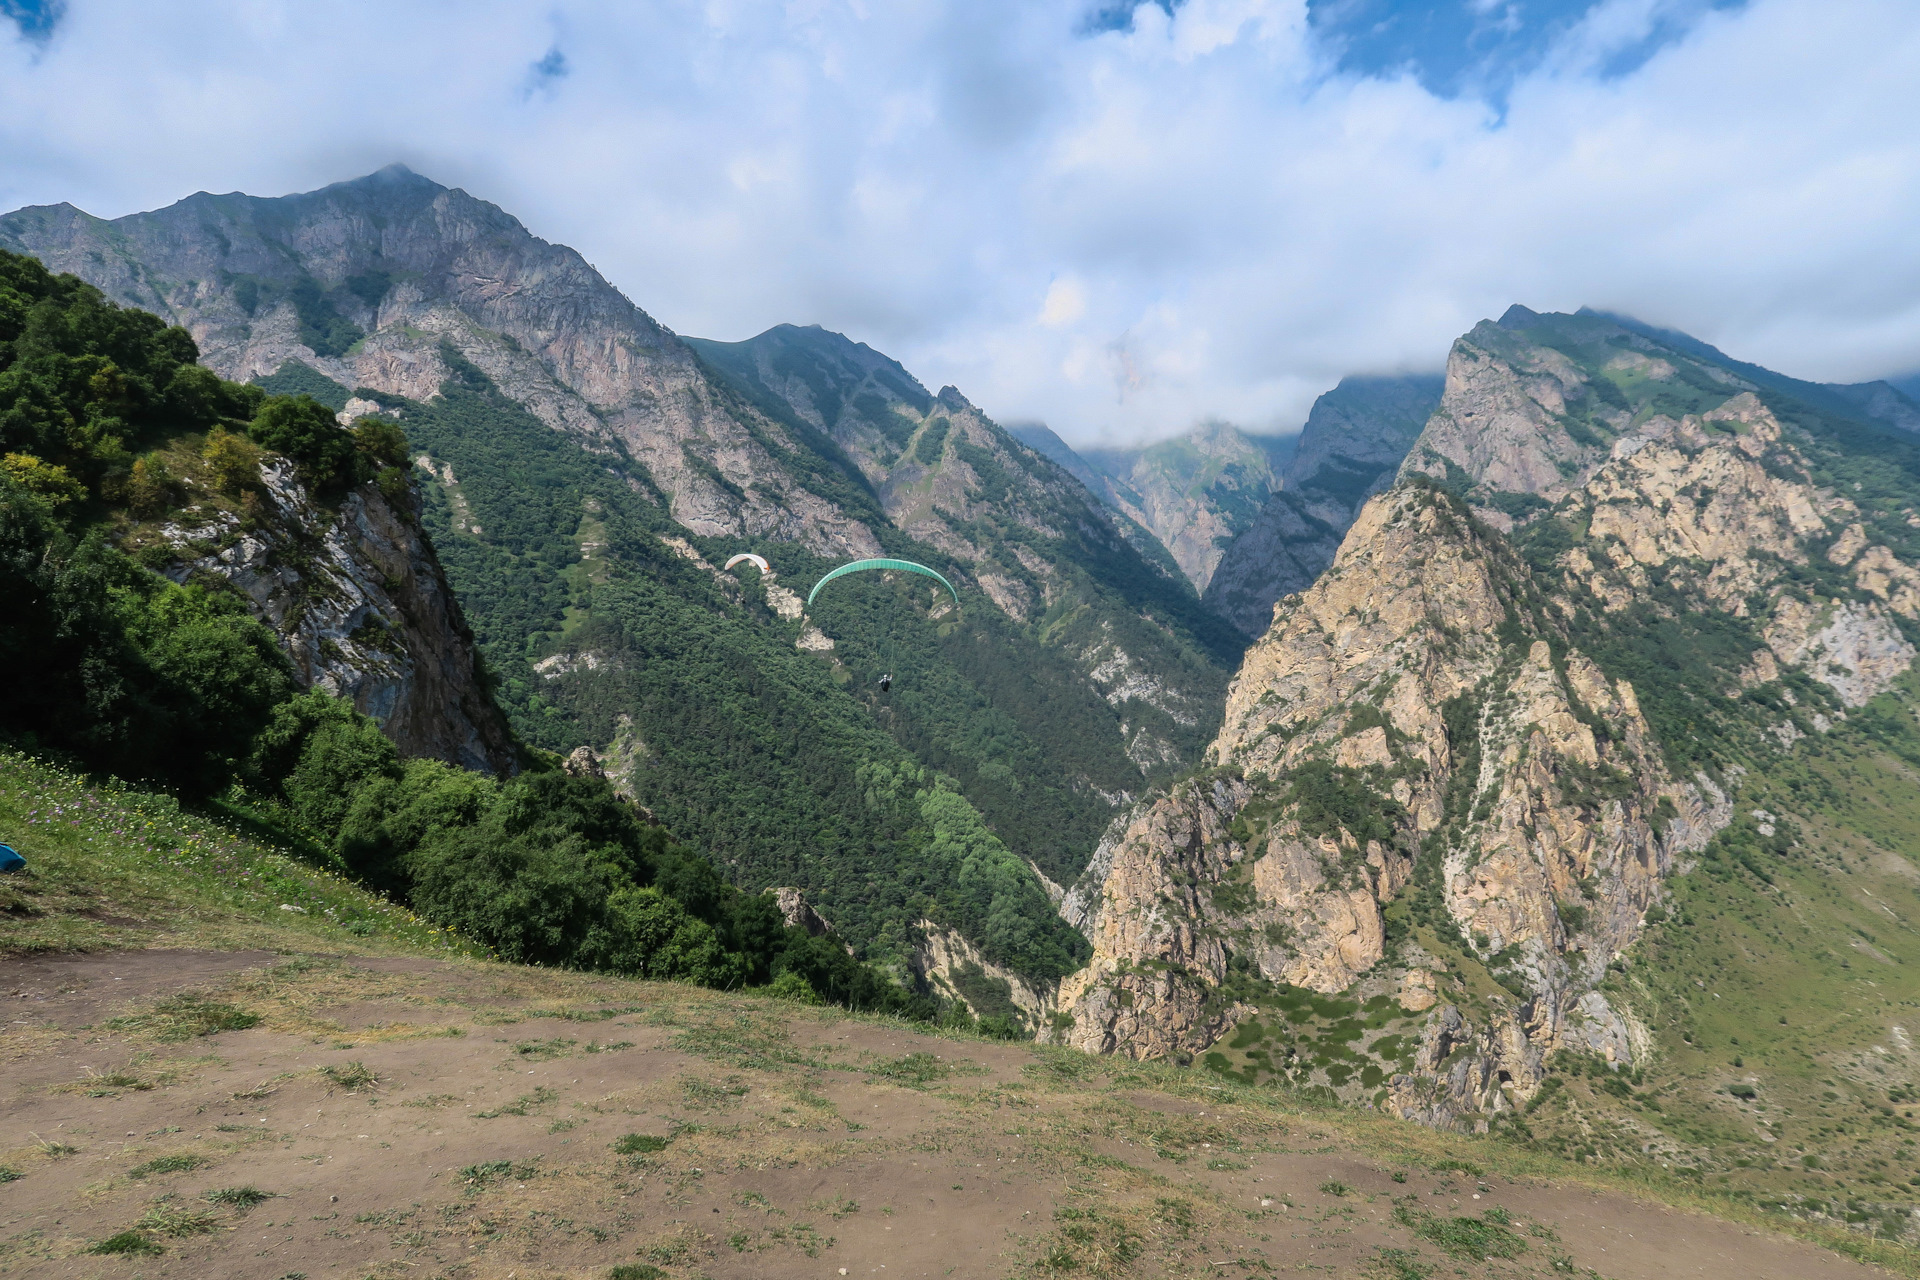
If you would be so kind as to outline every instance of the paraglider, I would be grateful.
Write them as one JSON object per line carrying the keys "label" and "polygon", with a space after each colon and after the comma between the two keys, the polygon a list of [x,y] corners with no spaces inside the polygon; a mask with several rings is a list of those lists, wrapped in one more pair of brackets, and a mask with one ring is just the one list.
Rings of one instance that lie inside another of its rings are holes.
{"label": "paraglider", "polygon": [[[948,590],[957,609],[959,603],[957,592],[949,581],[935,570],[914,562],[888,558],[875,558],[854,561],[831,570],[819,579],[807,597],[806,605],[810,608],[826,584],[845,575],[866,570],[899,570],[923,575],[934,579]],[[894,677],[889,670],[880,676],[876,686],[882,695],[890,693]],[[882,641],[881,658],[891,667],[893,655],[891,641]]]}
{"label": "paraglider", "polygon": [[959,603],[957,593],[951,583],[935,570],[914,562],[887,558],[877,558],[854,561],[834,569],[820,579],[809,594],[806,603],[810,607],[823,587],[835,579],[848,574],[865,570],[882,569],[903,570],[931,577],[945,586],[952,596],[957,607]]}
{"label": "paraglider", "polygon": [[0,844],[0,874],[22,872],[26,866],[25,861],[14,848],[4,844]]}
{"label": "paraglider", "polygon": [[759,569],[762,574],[771,574],[770,565],[766,559],[754,553],[738,553],[729,558],[723,567],[726,571],[731,571],[735,566],[743,562],[752,563]]}

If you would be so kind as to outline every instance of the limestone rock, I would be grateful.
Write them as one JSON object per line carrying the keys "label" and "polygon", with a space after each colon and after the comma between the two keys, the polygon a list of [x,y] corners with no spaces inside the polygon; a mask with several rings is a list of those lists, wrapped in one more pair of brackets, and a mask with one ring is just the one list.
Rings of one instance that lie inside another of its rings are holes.
{"label": "limestone rock", "polygon": [[991,962],[959,932],[941,927],[926,919],[915,926],[920,937],[909,962],[918,981],[945,997],[965,1003],[976,1016],[992,1016],[996,1004],[1010,1002],[1030,1029],[1047,1028],[1055,1006],[1055,992],[1050,984],[1034,984],[1013,971]]}
{"label": "limestone rock", "polygon": [[[1500,1106],[1538,1085],[1543,1058],[1573,1033],[1569,1015],[1636,935],[1677,852],[1698,848],[1728,816],[1723,797],[1668,775],[1629,686],[1613,683],[1579,651],[1538,640],[1517,646],[1500,636],[1510,617],[1551,635],[1551,620],[1529,612],[1524,572],[1502,540],[1455,501],[1428,488],[1402,487],[1374,499],[1362,510],[1333,565],[1310,590],[1280,603],[1272,629],[1245,655],[1210,760],[1225,772],[1136,807],[1123,834],[1110,833],[1089,876],[1103,872],[1097,904],[1084,881],[1069,892],[1067,908],[1095,944],[1092,965],[1063,982],[1060,1007],[1075,1018],[1065,1042],[1137,1056],[1198,1052],[1242,1013],[1215,995],[1231,956],[1247,958],[1266,979],[1328,993],[1348,990],[1377,968],[1387,954],[1383,908],[1406,894],[1423,840],[1440,838],[1440,903],[1481,956],[1507,955],[1526,997],[1471,1029],[1435,1012],[1426,1064],[1390,1091],[1389,1104],[1407,1114],[1443,1119]],[[1354,831],[1301,804],[1301,787],[1359,787],[1386,822]],[[1436,1010],[1440,999],[1430,974],[1400,983],[1411,1005]]]}
{"label": "limestone rock", "polygon": [[1307,589],[1331,563],[1344,535],[1365,500],[1391,483],[1399,465],[1439,401],[1443,380],[1426,374],[1382,377],[1348,377],[1316,400],[1277,489],[1251,523],[1228,544],[1203,591],[1206,604],[1249,636],[1258,636],[1271,623],[1274,604],[1284,596]]}
{"label": "limestone rock", "polygon": [[244,531],[231,516],[198,526],[190,513],[162,531],[180,557],[163,571],[176,582],[209,577],[229,585],[280,639],[302,684],[346,697],[377,722],[404,755],[436,758],[482,772],[508,774],[517,768],[509,728],[481,682],[475,641],[410,499],[398,506],[371,482],[347,492],[334,514],[314,503],[289,462],[275,457],[263,466],[258,518]]}

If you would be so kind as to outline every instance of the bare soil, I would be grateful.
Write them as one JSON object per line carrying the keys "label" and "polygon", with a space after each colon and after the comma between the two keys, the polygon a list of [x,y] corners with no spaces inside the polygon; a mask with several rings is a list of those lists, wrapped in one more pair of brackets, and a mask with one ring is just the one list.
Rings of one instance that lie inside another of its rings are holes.
{"label": "bare soil", "polygon": [[[150,951],[0,962],[5,1031],[0,1037],[0,1164],[22,1176],[0,1185],[0,1274],[55,1277],[466,1278],[604,1277],[616,1265],[652,1267],[667,1277],[998,1277],[1039,1273],[1247,1277],[1279,1275],[1712,1277],[1795,1280],[1878,1274],[1813,1245],[1593,1189],[1438,1168],[1430,1145],[1399,1161],[1362,1154],[1335,1122],[1233,1094],[1024,1046],[951,1038],[871,1019],[705,991],[463,962]],[[199,1034],[174,1015],[183,992],[260,1017],[256,1027]],[[87,1251],[130,1229],[158,1253],[108,1256]],[[268,1193],[251,1207],[206,1198],[235,1187]]]}

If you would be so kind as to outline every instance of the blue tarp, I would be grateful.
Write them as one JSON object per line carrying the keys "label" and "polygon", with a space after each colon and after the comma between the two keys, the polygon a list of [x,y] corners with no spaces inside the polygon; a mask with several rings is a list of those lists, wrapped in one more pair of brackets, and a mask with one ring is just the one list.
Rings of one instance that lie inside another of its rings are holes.
{"label": "blue tarp", "polygon": [[0,844],[0,873],[10,873],[24,870],[26,866],[24,858],[10,846]]}

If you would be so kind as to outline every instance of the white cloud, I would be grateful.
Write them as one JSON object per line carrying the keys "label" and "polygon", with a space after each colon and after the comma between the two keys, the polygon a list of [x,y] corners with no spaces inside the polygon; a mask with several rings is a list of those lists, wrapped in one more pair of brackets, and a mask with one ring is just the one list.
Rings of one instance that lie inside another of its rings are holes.
{"label": "white cloud", "polygon": [[1052,281],[1043,300],[1038,320],[1044,328],[1057,328],[1074,323],[1085,315],[1086,305],[1085,289],[1078,280],[1072,277],[1064,277]]}
{"label": "white cloud", "polygon": [[1142,438],[1218,416],[1256,427],[1296,424],[1312,397],[1345,372],[1437,367],[1452,336],[1516,300],[1543,310],[1589,304],[1637,313],[1802,377],[1863,378],[1920,366],[1920,79],[1920,10],[1906,0],[1757,0],[1739,11],[1710,12],[1631,74],[1607,79],[1595,69],[1676,8],[1656,0],[1610,0],[1510,92],[1504,108],[1436,98],[1410,80],[1339,76],[1306,27],[1302,0],[1191,0],[1172,15],[1146,4],[1131,31],[1079,36],[1084,6],[1064,0],[705,0],[562,0],[550,9],[499,0],[338,0],[333,4],[77,0],[47,46],[0,39],[0,207],[65,200],[110,217],[204,189],[280,194],[359,174],[394,160],[505,206],[538,234],[575,245],[639,303],[680,331],[736,339],[781,321],[825,323],[899,357],[933,386],[952,381],[999,417],[1046,419],[1068,437]]}

